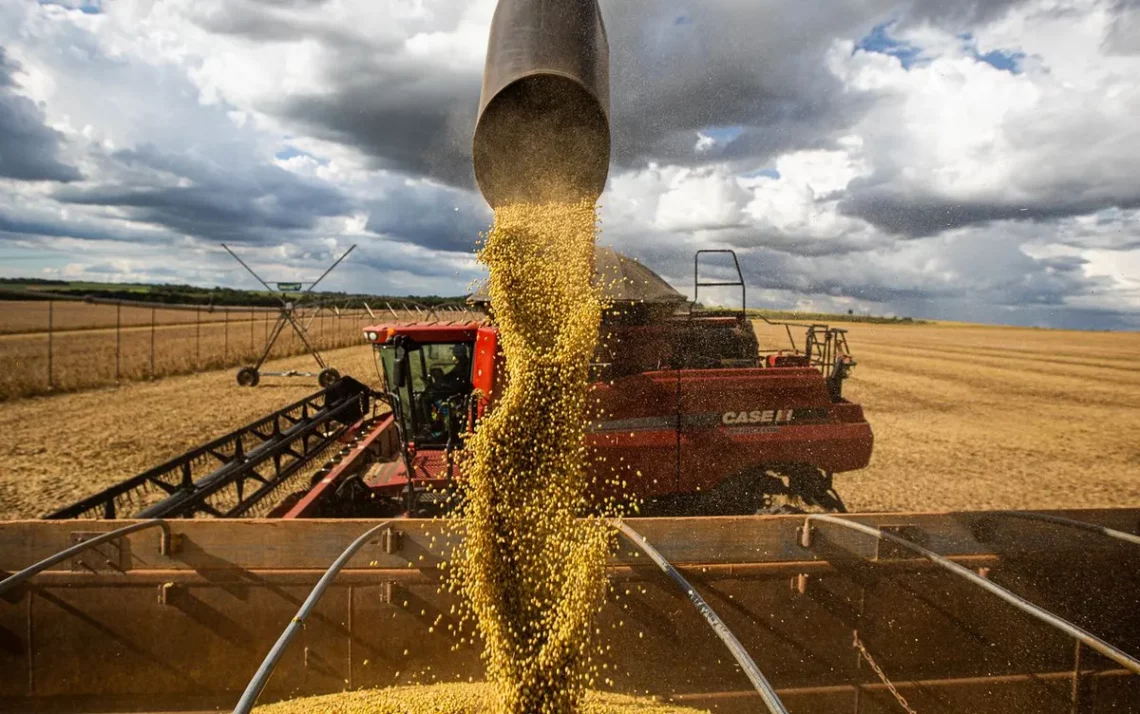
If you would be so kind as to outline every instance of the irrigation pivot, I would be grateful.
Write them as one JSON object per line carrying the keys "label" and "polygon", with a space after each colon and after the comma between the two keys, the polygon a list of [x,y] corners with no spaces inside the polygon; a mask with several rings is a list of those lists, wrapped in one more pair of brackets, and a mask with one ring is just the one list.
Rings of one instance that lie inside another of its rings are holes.
{"label": "irrigation pivot", "polygon": [[[296,310],[305,297],[355,249],[354,243],[315,280],[302,291],[302,282],[276,282],[276,289],[260,276],[227,245],[221,244],[224,249],[272,294],[278,297],[281,304],[276,322],[266,338],[265,345],[255,365],[243,367],[238,371],[236,379],[240,386],[255,387],[259,382],[261,376],[274,376],[291,377],[295,376],[316,377],[321,387],[327,387],[341,378],[339,372],[327,364],[320,352],[308,338],[307,325],[301,325],[296,316]],[[292,370],[277,372],[263,372],[261,368],[269,356],[274,345],[286,326],[290,326],[320,367],[319,373]],[[288,294],[300,291],[300,296],[295,300],[289,300]]]}

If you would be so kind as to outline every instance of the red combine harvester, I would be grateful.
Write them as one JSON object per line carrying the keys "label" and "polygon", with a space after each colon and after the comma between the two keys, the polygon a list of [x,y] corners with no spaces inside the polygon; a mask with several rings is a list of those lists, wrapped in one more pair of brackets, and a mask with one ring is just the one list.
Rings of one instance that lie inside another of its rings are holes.
{"label": "red combine harvester", "polygon": [[[848,352],[845,330],[806,324],[801,349],[762,351],[746,312],[701,311],[645,266],[605,248],[598,250],[598,273],[613,304],[605,319],[593,369],[597,412],[589,417],[588,440],[594,456],[588,468],[601,486],[595,497],[636,496],[645,515],[750,515],[759,512],[844,511],[843,503],[832,487],[832,474],[866,467],[874,438],[860,406],[843,399],[842,384],[854,362]],[[494,407],[504,371],[493,323],[434,323],[367,326],[385,387],[378,393],[349,377],[282,410],[47,517],[51,518],[102,517],[277,517],[281,518],[430,516],[441,513],[461,475],[455,457],[466,432]],[[726,284],[745,289],[733,254],[738,279]],[[695,279],[696,298],[706,283]],[[374,408],[387,402],[388,414]]]}
{"label": "red combine harvester", "polygon": [[[608,250],[599,252],[600,275],[638,270],[652,277],[625,279],[634,295],[620,294],[605,323],[594,367],[597,410],[588,427],[593,482],[613,484],[620,499],[622,482],[645,503],[646,513],[697,515],[735,515],[802,507],[842,511],[844,506],[832,487],[832,474],[866,467],[872,450],[872,433],[860,407],[842,398],[842,383],[854,363],[848,355],[844,331],[808,325],[805,352],[761,354],[746,312],[704,314],[697,310],[676,312],[678,294],[643,266]],[[494,324],[447,324],[381,325],[366,328],[366,338],[374,344],[386,384],[384,399],[392,406],[402,457],[370,471],[364,483],[374,495],[403,496],[408,511],[420,510],[420,495],[449,486],[458,476],[452,455],[466,428],[494,407],[504,373]],[[730,284],[743,287],[743,278]]]}

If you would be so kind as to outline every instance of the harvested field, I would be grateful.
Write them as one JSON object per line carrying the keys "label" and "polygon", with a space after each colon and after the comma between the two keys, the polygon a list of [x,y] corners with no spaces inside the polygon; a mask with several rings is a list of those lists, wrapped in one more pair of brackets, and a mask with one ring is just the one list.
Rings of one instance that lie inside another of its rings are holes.
{"label": "harvested field", "polygon": [[[62,300],[30,300],[26,301],[0,301],[0,334],[40,333],[46,331],[50,322],[54,329],[63,331],[108,328],[115,327],[117,323],[125,327],[150,325],[152,317],[150,308],[127,307]],[[222,322],[228,317],[225,311],[212,311],[204,306],[200,311],[155,308],[154,317],[157,325],[192,324],[196,322]],[[229,316],[232,320],[251,319],[251,313],[259,319],[265,319],[265,308],[255,308],[251,310],[232,312]]]}
{"label": "harvested field", "polygon": [[[86,392],[24,399],[0,404],[0,432],[5,435],[0,451],[0,520],[37,517],[99,490],[301,398],[319,389],[313,378],[265,378],[258,388],[239,388],[234,382],[234,370],[230,369]],[[370,346],[363,345],[325,353],[331,365],[371,385],[377,382]],[[270,369],[312,369],[316,365],[308,355],[277,360],[269,364]]]}
{"label": "harvested field", "polygon": [[[870,468],[836,477],[836,486],[852,510],[937,510],[1034,507],[1109,507],[1140,504],[1140,379],[1134,356],[1140,352],[1140,333],[1097,333],[951,325],[876,325],[848,324],[851,347],[859,363],[847,385],[847,397],[863,404],[877,438]],[[0,518],[33,517],[86,495],[316,390],[312,379],[268,379],[256,389],[244,390],[233,385],[233,369],[104,390],[0,403],[0,430],[6,435],[0,450]],[[375,370],[367,345],[331,352],[333,366],[368,383],[376,383]],[[274,366],[308,369],[312,358],[296,357],[274,362]],[[775,346],[776,333],[758,328],[763,346]]]}
{"label": "harvested field", "polygon": [[877,438],[871,464],[865,471],[836,477],[836,486],[852,510],[935,510],[1013,508],[1112,507],[1140,504],[1140,376],[1135,357],[1140,351],[1140,333],[1104,333],[945,325],[902,326],[852,325],[850,331],[851,348],[858,362],[845,396],[863,406]]}

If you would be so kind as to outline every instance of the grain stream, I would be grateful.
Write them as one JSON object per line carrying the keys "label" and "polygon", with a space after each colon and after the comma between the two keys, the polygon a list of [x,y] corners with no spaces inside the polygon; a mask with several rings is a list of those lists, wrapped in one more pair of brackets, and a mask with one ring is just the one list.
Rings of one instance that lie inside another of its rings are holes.
{"label": "grain stream", "polygon": [[463,595],[482,640],[488,676],[498,697],[497,710],[509,714],[559,714],[578,711],[585,691],[595,680],[588,654],[592,619],[605,597],[605,560],[612,544],[612,531],[600,517],[577,519],[586,505],[585,444],[586,403],[589,390],[589,363],[594,352],[602,310],[601,294],[593,279],[596,214],[592,203],[509,206],[496,210],[495,223],[479,255],[490,271],[489,292],[508,380],[493,409],[469,439],[463,455],[464,497],[460,513],[465,537],[452,571],[454,588]]}

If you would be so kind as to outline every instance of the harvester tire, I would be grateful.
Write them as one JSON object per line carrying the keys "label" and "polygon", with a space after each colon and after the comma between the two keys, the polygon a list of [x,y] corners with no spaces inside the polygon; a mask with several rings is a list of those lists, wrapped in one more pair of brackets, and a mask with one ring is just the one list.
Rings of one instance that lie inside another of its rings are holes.
{"label": "harvester tire", "polygon": [[751,467],[722,482],[715,488],[697,495],[680,515],[766,515],[823,512],[847,512],[842,500],[830,485],[830,480],[825,473],[812,466],[804,464],[768,464]]}
{"label": "harvester tire", "polygon": [[801,513],[847,513],[846,508],[841,498],[831,485],[831,479],[821,470],[807,464],[788,464],[775,466],[766,470],[770,485],[764,506],[757,511],[758,515],[794,514]]}
{"label": "harvester tire", "polygon": [[245,387],[254,387],[258,385],[260,377],[258,372],[255,368],[249,367],[243,367],[238,371],[236,379],[238,385]]}
{"label": "harvester tire", "polygon": [[322,388],[326,388],[340,380],[341,376],[339,372],[332,368],[326,368],[319,373],[318,378],[318,383]]}

